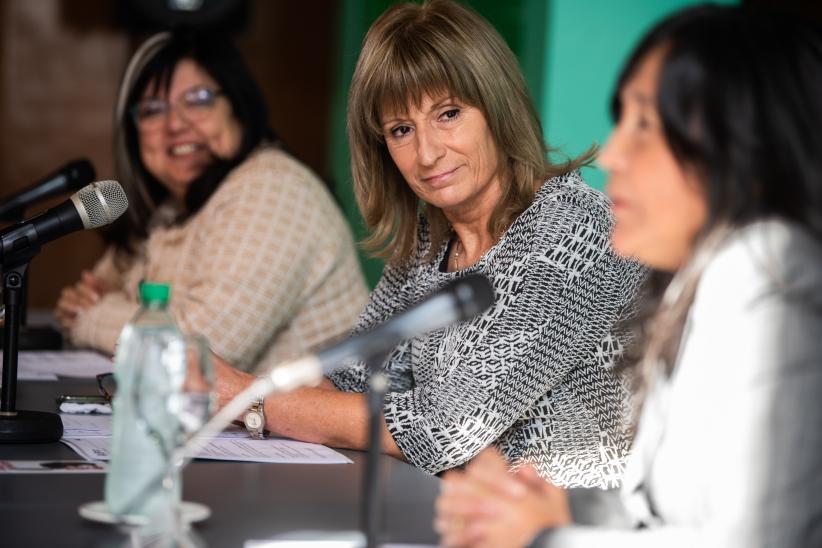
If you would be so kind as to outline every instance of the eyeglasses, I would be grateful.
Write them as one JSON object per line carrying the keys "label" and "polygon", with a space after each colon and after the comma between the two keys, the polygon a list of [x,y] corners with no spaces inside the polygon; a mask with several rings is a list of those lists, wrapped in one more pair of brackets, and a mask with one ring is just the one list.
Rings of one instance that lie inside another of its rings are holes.
{"label": "eyeglasses", "polygon": [[218,97],[224,93],[220,90],[197,86],[186,91],[176,100],[172,103],[162,99],[154,98],[146,98],[141,100],[130,109],[132,115],[136,124],[140,130],[149,131],[159,129],[165,121],[168,114],[172,108],[176,108],[178,113],[188,122],[196,122],[208,117],[211,113]]}
{"label": "eyeglasses", "polygon": [[96,380],[99,392],[106,400],[110,402],[116,392],[117,386],[113,373],[105,373],[96,375]]}

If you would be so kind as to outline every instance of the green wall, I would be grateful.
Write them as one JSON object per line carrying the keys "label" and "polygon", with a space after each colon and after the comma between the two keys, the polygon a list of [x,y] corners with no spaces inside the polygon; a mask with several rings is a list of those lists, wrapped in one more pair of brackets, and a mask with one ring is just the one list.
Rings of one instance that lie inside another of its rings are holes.
{"label": "green wall", "polygon": [[[699,2],[692,0],[546,0],[548,7],[545,16],[544,72],[543,95],[537,99],[547,141],[551,147],[560,147],[566,154],[575,155],[585,151],[594,143],[604,144],[611,127],[610,112],[610,99],[617,76],[626,58],[639,38],[659,19],[676,10]],[[593,187],[603,189],[605,175],[599,168],[587,168],[584,176]],[[739,2],[724,0],[716,3],[734,4]]]}
{"label": "green wall", "polygon": [[[362,40],[369,26],[385,8],[394,2],[388,0],[340,0],[338,35],[336,41],[339,45],[335,65],[337,72],[334,79],[336,83],[331,113],[332,118],[329,147],[330,162],[335,192],[350,223],[356,240],[361,241],[366,233],[353,193],[347,142],[345,113],[347,96],[351,78],[359,53]],[[360,250],[360,260],[369,285],[373,288],[382,270],[382,262],[368,257]]]}
{"label": "green wall", "polygon": [[[675,10],[698,2],[694,0],[463,0],[492,23],[507,41],[519,59],[542,120],[547,142],[569,155],[576,155],[588,149],[593,142],[603,144],[611,127],[608,105],[615,79],[623,61],[639,37],[658,19]],[[365,233],[352,192],[345,124],[345,106],[348,88],[364,34],[371,23],[393,2],[389,0],[340,0],[336,85],[333,102],[330,152],[332,171],[337,194],[359,241]],[[381,273],[382,263],[361,255],[363,269],[372,288]],[[596,188],[602,188],[605,176],[598,168],[586,168],[585,179]],[[732,0],[724,0],[719,3],[737,3]]]}

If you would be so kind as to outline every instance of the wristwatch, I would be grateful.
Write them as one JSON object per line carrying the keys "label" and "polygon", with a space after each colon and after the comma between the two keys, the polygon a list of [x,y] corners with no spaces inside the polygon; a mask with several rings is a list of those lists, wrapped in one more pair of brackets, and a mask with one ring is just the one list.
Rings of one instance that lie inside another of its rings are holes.
{"label": "wristwatch", "polygon": [[243,422],[250,436],[254,439],[265,439],[265,424],[264,401],[264,397],[259,397],[252,402],[244,416]]}

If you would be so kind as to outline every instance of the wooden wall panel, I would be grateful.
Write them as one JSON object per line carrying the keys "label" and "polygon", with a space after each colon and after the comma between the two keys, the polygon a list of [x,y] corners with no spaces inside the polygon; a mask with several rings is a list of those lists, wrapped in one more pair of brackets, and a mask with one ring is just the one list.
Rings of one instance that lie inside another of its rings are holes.
{"label": "wooden wall panel", "polygon": [[[0,142],[0,196],[4,196],[37,180],[73,158],[88,157],[95,166],[100,178],[112,178],[112,165],[110,139],[111,113],[118,79],[128,55],[128,37],[114,30],[99,27],[80,31],[63,24],[60,1],[52,0],[7,0],[2,3],[2,18],[0,22]],[[61,287],[76,279],[81,269],[91,264],[101,251],[99,236],[81,231],[47,245],[31,263],[30,280],[30,307],[52,307]],[[57,199],[48,204],[33,207],[27,213],[27,217],[61,200]],[[89,2],[85,7],[93,7],[97,2]]]}

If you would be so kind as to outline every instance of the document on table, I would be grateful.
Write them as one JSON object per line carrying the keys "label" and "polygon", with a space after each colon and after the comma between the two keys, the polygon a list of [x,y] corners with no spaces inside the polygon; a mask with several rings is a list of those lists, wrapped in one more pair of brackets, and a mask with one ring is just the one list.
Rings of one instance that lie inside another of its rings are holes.
{"label": "document on table", "polygon": [[[297,531],[271,539],[263,540],[246,540],[242,548],[305,548],[319,546],[326,548],[360,548],[366,544],[365,536],[359,532],[308,531]],[[379,545],[383,548],[436,548],[436,545],[411,544],[403,544],[390,543]]]}
{"label": "document on table", "polygon": [[[63,438],[71,439],[89,437],[111,437],[111,415],[95,414],[77,414],[63,413],[60,415],[63,425]],[[215,438],[226,439],[249,439],[248,433],[245,429],[232,425],[225,430],[216,435]]]}
{"label": "document on table", "polygon": [[112,372],[114,367],[111,360],[98,353],[89,351],[20,351],[18,355],[18,380],[57,380],[58,376],[86,378],[94,378],[97,374]]}
{"label": "document on table", "polygon": [[91,461],[108,461],[109,459],[111,438],[97,437],[80,438],[68,439],[64,437],[60,440],[72,449],[85,459]]}
{"label": "document on table", "polygon": [[111,438],[111,415],[106,415],[84,414],[80,415],[68,414],[60,414],[63,425],[63,438],[72,439],[90,437],[96,437]]}
{"label": "document on table", "polygon": [[350,459],[335,451],[322,445],[282,439],[265,439],[267,440],[213,438],[206,446],[197,453],[196,457],[214,460],[226,460],[252,462],[272,462],[306,464],[341,464],[352,463]]}
{"label": "document on table", "polygon": [[[307,464],[347,464],[353,462],[340,453],[322,445],[275,438],[256,440],[248,438],[247,434],[237,429],[230,429],[211,439],[194,457],[209,460],[224,460],[248,462]],[[97,461],[109,459],[111,432],[111,417],[104,415],[63,415],[64,434],[62,441],[83,457],[89,460]]]}
{"label": "document on table", "polygon": [[54,381],[58,380],[58,376],[53,373],[48,373],[33,371],[25,370],[21,372],[18,365],[17,380],[38,381]]}

